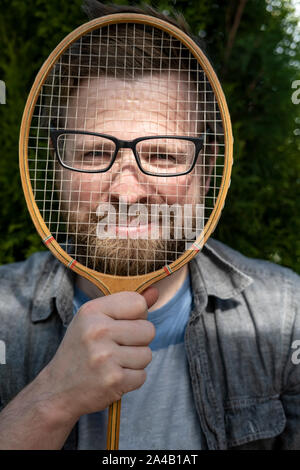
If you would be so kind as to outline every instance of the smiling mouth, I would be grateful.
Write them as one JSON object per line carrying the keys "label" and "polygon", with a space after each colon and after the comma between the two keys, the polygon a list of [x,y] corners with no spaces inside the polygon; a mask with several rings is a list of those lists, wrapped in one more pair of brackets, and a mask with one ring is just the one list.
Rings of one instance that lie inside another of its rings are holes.
{"label": "smiling mouth", "polygon": [[141,223],[136,225],[132,223],[127,225],[107,225],[107,231],[108,235],[117,238],[129,238],[135,239],[139,238],[150,239],[156,239],[160,238],[159,235],[161,231],[159,225],[149,222],[151,223]]}

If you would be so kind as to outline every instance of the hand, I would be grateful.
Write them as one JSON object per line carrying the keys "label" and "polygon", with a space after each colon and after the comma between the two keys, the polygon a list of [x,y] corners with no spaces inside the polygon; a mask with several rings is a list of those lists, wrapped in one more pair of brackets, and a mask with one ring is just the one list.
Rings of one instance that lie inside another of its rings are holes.
{"label": "hand", "polygon": [[158,293],[156,288],[150,287],[141,295],[134,292],[124,292],[92,300],[83,305],[76,314],[68,328],[64,338],[54,357],[43,372],[49,393],[53,399],[57,397],[72,417],[78,417],[85,414],[102,410],[121,398],[123,394],[141,387],[146,379],[145,367],[151,362],[152,354],[149,344],[155,336],[155,329],[152,323],[147,320],[148,309],[157,301]]}

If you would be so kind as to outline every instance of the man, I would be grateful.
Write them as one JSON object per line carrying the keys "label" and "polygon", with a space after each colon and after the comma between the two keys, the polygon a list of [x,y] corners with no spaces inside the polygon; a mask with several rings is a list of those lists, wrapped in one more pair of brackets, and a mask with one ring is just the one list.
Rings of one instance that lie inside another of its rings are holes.
{"label": "man", "polygon": [[[190,264],[145,291],[143,295],[128,292],[102,297],[93,285],[68,271],[50,254],[36,254],[26,262],[1,268],[1,337],[7,345],[7,366],[0,368],[0,393],[3,409],[0,415],[0,448],[7,449],[105,448],[107,406],[122,397],[120,449],[155,449],[300,448],[300,372],[294,352],[300,338],[300,319],[296,312],[296,298],[299,279],[294,273],[266,262],[248,259],[212,239]],[[123,149],[110,172],[87,174],[77,151],[83,148],[89,156],[89,145],[82,132],[71,138],[67,136],[60,147],[52,140],[53,149],[66,166],[55,168],[57,189],[75,239],[68,241],[70,250],[79,249],[79,256],[91,267],[101,266],[102,259],[112,258],[107,271],[121,275],[139,273],[145,264],[138,254],[166,252],[162,239],[144,243],[142,232],[150,229],[151,223],[140,227],[118,226],[119,235],[135,234],[129,244],[127,238],[115,257],[120,242],[97,243],[95,232],[96,220],[85,218],[85,204],[95,212],[99,203],[106,203],[105,194],[115,205],[141,203],[180,203],[201,201],[207,189],[214,157],[203,174],[178,176],[182,183],[175,186],[171,178],[162,184],[141,172],[130,149]],[[175,76],[162,77],[157,85],[146,75],[129,84],[114,77],[93,77],[69,98],[68,108],[65,117],[67,130],[84,129],[88,132],[110,135],[121,140],[132,140],[144,136],[173,134],[190,136],[201,131],[195,128],[194,113],[190,106],[177,104],[188,91]],[[89,1],[89,10],[95,8],[98,15],[110,11]],[[68,166],[82,171],[68,178]],[[217,143],[212,141],[210,154],[215,156]],[[175,114],[171,121],[163,116]],[[102,151],[109,152],[101,140]],[[85,110],[84,116],[76,110]]]}

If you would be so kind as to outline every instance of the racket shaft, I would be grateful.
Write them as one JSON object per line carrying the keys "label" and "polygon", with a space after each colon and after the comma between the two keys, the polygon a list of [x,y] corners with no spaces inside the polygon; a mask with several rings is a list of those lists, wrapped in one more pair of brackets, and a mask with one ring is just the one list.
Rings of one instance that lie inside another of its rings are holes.
{"label": "racket shaft", "polygon": [[107,435],[107,450],[118,450],[119,446],[120,419],[121,405],[121,400],[120,400],[110,405],[109,410],[108,422]]}

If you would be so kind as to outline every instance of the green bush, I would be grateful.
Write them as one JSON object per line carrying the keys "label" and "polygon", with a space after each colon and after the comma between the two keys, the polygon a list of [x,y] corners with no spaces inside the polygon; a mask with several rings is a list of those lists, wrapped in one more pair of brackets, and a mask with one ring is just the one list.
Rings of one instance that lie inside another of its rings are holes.
{"label": "green bush", "polygon": [[[224,2],[220,0],[175,0],[167,1],[146,2],[172,14],[175,9],[183,13],[195,35],[199,35],[207,42],[209,54],[224,89],[231,115],[235,140],[234,149],[234,164],[231,187],[221,219],[214,236],[248,256],[267,259],[289,267],[300,273],[299,218],[299,194],[300,106],[292,103],[292,82],[300,78],[300,34],[290,1],[256,0]],[[22,113],[28,93],[38,70],[51,51],[66,34],[87,19],[81,9],[81,0],[66,1],[48,0],[1,0],[2,13],[0,19],[0,79],[5,81],[7,93],[6,104],[0,106],[1,131],[0,136],[0,180],[1,240],[0,264],[24,259],[33,252],[44,248],[28,215],[22,192],[18,167],[18,137]],[[128,4],[133,2],[119,1],[114,3]]]}

